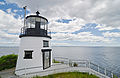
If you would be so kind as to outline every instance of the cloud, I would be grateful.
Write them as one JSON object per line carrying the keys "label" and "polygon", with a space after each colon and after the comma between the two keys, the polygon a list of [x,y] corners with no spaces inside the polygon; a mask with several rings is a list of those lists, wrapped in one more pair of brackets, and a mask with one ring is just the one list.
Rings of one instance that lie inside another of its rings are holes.
{"label": "cloud", "polygon": [[119,23],[120,17],[119,19],[120,10],[118,9],[120,2],[120,0],[51,0],[53,1],[49,0],[5,0],[9,3],[14,3],[18,4],[18,6],[22,7],[26,5],[28,6],[28,9],[32,12],[30,13],[35,13],[35,11],[39,10],[41,14],[49,18],[49,19],[54,18],[60,17],[61,18],[66,18],[68,17],[73,18],[75,17],[79,19],[82,19],[89,23],[90,22],[94,22],[98,24],[102,24],[107,26],[105,27],[112,27],[110,28],[116,27],[120,27],[120,21]]}
{"label": "cloud", "polygon": [[[21,8],[26,5],[28,10],[30,11],[30,14],[32,14],[39,10],[41,15],[46,17],[49,21],[49,28],[52,32],[56,32],[53,34],[52,33],[53,40],[63,41],[67,40],[83,42],[101,42],[108,43],[113,41],[115,40],[108,37],[106,39],[106,36],[97,36],[90,32],[82,32],[75,34],[73,34],[73,32],[78,31],[88,23],[94,23],[99,25],[95,27],[100,31],[104,31],[103,30],[107,31],[115,29],[120,29],[120,21],[119,23],[120,17],[119,19],[120,10],[118,9],[120,2],[119,0],[51,0],[53,1],[49,0],[6,0],[7,3],[15,3]],[[6,34],[5,38],[7,38],[10,36],[8,35],[13,35],[14,40],[16,38],[14,34],[20,32],[20,28],[22,27],[22,19],[20,18],[14,18],[14,13],[11,13],[11,9],[10,8],[6,11],[10,14],[8,14],[0,10],[1,17],[0,20],[0,25],[2,29],[0,31],[4,32]],[[55,20],[60,20],[62,19],[69,19],[73,20],[68,23],[58,22]],[[13,12],[17,12],[17,10],[13,10]],[[12,33],[13,34],[8,34],[8,33]],[[5,20],[2,20],[3,19]]]}
{"label": "cloud", "polygon": [[52,34],[53,40],[63,41],[64,40],[74,41],[87,42],[94,43],[95,42],[99,42],[110,43],[114,40],[113,39],[107,38],[105,38],[101,36],[96,36],[94,35],[90,32],[81,32],[77,34],[67,33],[58,33]]}
{"label": "cloud", "polygon": [[[7,13],[13,16],[17,15],[15,13],[16,9],[15,11],[14,9],[12,13],[12,8],[8,8],[7,10],[6,8]],[[14,13],[13,14],[13,12],[14,12]]]}
{"label": "cloud", "polygon": [[60,19],[59,18],[57,19],[52,19],[48,22],[50,22],[49,25],[49,29],[53,32],[74,32],[80,30],[85,24],[85,20],[81,19],[77,19],[77,18],[73,20],[73,19],[68,23],[57,22],[56,20]]}
{"label": "cloud", "polygon": [[104,37],[116,37],[120,38],[120,32],[107,32],[103,33]]}
{"label": "cloud", "polygon": [[0,32],[1,34],[0,35],[1,39],[4,39],[9,41],[10,40],[14,40],[18,38],[18,35],[8,34],[7,32],[1,31]]}
{"label": "cloud", "polygon": [[5,5],[5,3],[4,2],[0,2],[0,5]]}
{"label": "cloud", "polygon": [[11,13],[11,10],[13,9],[10,8],[6,10],[8,11],[6,12]]}
{"label": "cloud", "polygon": [[[94,15],[94,19],[95,19],[97,23],[101,24],[105,24],[107,26],[116,27],[120,27],[120,25],[119,20],[120,20],[119,16],[120,10],[118,9],[120,2],[120,0],[105,0],[100,2],[103,2],[103,3],[105,7],[100,9],[97,9],[95,13],[93,13]],[[102,5],[100,3],[98,4]]]}
{"label": "cloud", "polygon": [[58,42],[54,42],[53,41],[52,46],[74,46],[72,44],[63,42],[64,43]]}
{"label": "cloud", "polygon": [[17,10],[13,10],[14,13],[15,11],[15,13],[19,11]]}
{"label": "cloud", "polygon": [[[15,18],[13,15],[5,13],[4,11],[0,10],[0,16],[1,14],[0,21],[0,25],[1,29],[0,30],[9,30],[7,31],[11,30],[15,30],[16,29],[17,30],[16,33],[20,32],[20,28],[21,28],[23,24],[22,25],[22,20],[19,16],[19,18]],[[4,19],[4,20],[3,21],[3,19]],[[19,30],[18,31],[18,29],[19,29]],[[12,32],[11,31],[11,33],[12,33]]]}
{"label": "cloud", "polygon": [[100,31],[107,31],[116,29],[120,30],[120,27],[114,27],[103,25],[98,24],[95,28],[99,30]]}
{"label": "cloud", "polygon": [[21,28],[23,24],[22,25],[22,20],[19,16],[19,18],[15,18],[13,15],[9,14],[8,14],[5,12],[1,10],[0,11],[0,16],[1,14],[0,21],[0,34],[1,32],[0,36],[1,40],[0,41],[3,41],[3,43],[6,42],[4,43],[9,42],[14,42],[12,43],[17,42],[19,41],[18,35],[14,34],[16,33],[20,33],[20,28]]}

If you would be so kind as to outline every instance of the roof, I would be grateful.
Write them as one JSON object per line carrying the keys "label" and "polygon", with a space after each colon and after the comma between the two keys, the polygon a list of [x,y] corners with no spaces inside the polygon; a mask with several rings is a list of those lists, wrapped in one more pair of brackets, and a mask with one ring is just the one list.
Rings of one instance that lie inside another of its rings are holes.
{"label": "roof", "polygon": [[37,17],[42,18],[46,20],[48,23],[48,20],[44,17],[36,15],[30,15],[26,17],[26,19],[30,17]]}

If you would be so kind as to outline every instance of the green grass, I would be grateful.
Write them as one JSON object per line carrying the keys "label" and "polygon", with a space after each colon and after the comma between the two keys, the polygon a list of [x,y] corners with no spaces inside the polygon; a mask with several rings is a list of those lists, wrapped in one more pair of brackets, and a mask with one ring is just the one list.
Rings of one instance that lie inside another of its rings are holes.
{"label": "green grass", "polygon": [[65,72],[63,73],[59,73],[46,76],[41,76],[43,77],[38,76],[32,77],[35,78],[100,78],[96,76],[91,74],[90,76],[88,73],[74,72]]}
{"label": "green grass", "polygon": [[113,78],[119,78],[115,75],[113,75]]}
{"label": "green grass", "polygon": [[5,69],[9,69],[15,67],[16,65],[17,57],[19,56],[12,54],[8,55],[7,55],[0,57],[0,71]]}

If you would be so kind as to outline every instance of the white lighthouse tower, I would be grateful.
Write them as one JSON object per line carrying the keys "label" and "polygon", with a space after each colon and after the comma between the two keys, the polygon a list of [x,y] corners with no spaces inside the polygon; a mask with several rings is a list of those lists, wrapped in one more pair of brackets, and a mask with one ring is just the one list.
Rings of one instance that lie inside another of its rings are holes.
{"label": "white lighthouse tower", "polygon": [[26,17],[26,22],[25,20],[26,25],[23,27],[22,27],[20,36],[19,36],[21,39],[19,48],[19,52],[17,62],[15,74],[18,75],[25,75],[23,74],[38,72],[46,69],[50,67],[51,67],[52,63],[52,54],[50,45],[50,41],[51,37],[48,32],[48,21],[45,17],[39,16],[39,12],[37,10],[36,15],[31,15]]}

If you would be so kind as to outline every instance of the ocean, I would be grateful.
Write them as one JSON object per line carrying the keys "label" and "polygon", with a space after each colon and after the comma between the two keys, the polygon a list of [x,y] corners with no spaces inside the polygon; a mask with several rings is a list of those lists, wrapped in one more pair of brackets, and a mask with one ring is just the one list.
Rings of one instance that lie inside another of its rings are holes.
{"label": "ocean", "polygon": [[[116,73],[120,73],[120,58],[119,60],[120,56],[120,47],[89,47],[83,46],[85,47],[81,46],[71,46],[67,47],[63,46],[65,47],[61,46],[63,47],[52,47],[53,57],[65,57],[71,59],[76,59],[85,60],[89,60],[94,63],[101,66],[106,68]],[[11,54],[18,54],[19,48],[20,47],[5,47],[1,46],[0,49],[0,56]]]}

